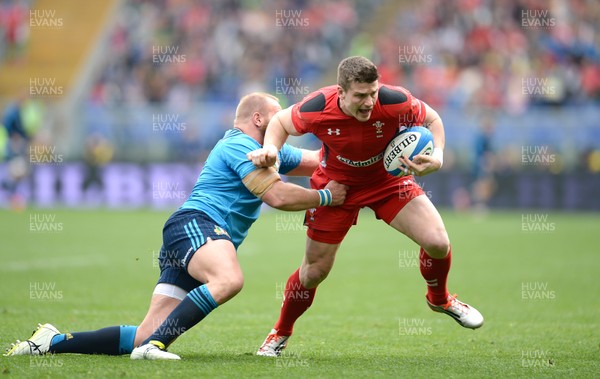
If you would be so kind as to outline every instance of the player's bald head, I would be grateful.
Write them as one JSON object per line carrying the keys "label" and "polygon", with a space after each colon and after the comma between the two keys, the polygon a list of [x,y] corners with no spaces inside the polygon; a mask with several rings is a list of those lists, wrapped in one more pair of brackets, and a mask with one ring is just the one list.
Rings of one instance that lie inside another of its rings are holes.
{"label": "player's bald head", "polygon": [[258,112],[263,115],[268,114],[273,105],[279,103],[279,100],[274,96],[270,94],[262,92],[254,92],[242,97],[237,107],[236,111],[235,122],[244,121],[252,117],[255,112]]}
{"label": "player's bald head", "polygon": [[337,78],[338,84],[345,92],[349,89],[352,82],[365,83],[373,83],[379,79],[379,74],[377,68],[373,62],[366,58],[361,56],[352,56],[342,60],[338,66],[338,76]]}

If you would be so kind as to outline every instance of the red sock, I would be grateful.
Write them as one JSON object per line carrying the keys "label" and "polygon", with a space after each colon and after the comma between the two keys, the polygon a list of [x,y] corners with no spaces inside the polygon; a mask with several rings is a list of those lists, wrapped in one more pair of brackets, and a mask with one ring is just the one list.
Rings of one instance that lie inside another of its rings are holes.
{"label": "red sock", "polygon": [[307,289],[301,284],[299,276],[299,268],[290,276],[286,285],[284,293],[284,299],[279,319],[273,328],[277,330],[279,336],[280,335],[288,336],[292,335],[293,327],[295,322],[311,305],[315,296],[316,288],[311,289]]}
{"label": "red sock", "polygon": [[442,259],[432,259],[422,247],[420,250],[420,271],[427,284],[427,298],[432,304],[437,305],[445,304],[449,294],[447,288],[447,279],[451,264],[451,248],[446,257]]}

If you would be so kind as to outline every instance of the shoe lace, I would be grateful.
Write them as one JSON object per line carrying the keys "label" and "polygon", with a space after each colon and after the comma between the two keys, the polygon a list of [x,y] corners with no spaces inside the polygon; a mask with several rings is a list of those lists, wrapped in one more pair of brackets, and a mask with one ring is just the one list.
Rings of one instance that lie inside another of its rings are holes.
{"label": "shoe lace", "polygon": [[271,348],[275,349],[278,348],[281,342],[279,341],[285,336],[280,336],[275,333],[271,334],[269,334],[266,339],[261,348],[261,350]]}
{"label": "shoe lace", "polygon": [[468,313],[468,306],[457,299],[458,294],[451,295],[448,299],[447,303],[443,306],[444,310],[447,310],[452,307],[454,311],[461,314],[465,314]]}
{"label": "shoe lace", "polygon": [[36,351],[39,355],[43,355],[42,351],[40,350],[40,346],[42,345],[38,345],[30,340],[25,341],[29,344],[30,351],[33,356]]}
{"label": "shoe lace", "polygon": [[269,334],[264,344],[264,346],[266,346],[274,342],[276,343],[278,338],[277,334],[273,333],[274,334]]}

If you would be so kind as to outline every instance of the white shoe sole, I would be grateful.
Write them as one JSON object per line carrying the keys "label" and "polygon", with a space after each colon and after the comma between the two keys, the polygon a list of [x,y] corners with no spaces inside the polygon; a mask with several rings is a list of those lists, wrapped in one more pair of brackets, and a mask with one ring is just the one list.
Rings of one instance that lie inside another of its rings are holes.
{"label": "white shoe sole", "polygon": [[151,344],[147,344],[138,347],[133,350],[130,356],[131,360],[180,360],[181,358],[177,355],[160,349],[156,346]]}

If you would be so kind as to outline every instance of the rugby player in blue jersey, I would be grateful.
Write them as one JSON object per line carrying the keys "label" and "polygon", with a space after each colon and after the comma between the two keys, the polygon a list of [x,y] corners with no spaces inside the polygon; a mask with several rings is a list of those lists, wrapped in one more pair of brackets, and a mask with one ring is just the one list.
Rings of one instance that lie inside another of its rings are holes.
{"label": "rugby player in blue jersey", "polygon": [[[166,351],[167,347],[180,335],[194,326],[218,306],[224,304],[243,288],[243,275],[235,252],[246,236],[251,225],[258,218],[262,202],[275,208],[291,211],[343,204],[347,187],[333,181],[321,190],[314,190],[283,182],[274,167],[258,168],[247,158],[247,154],[261,147],[266,128],[270,120],[281,108],[276,97],[263,93],[252,93],[242,98],[236,110],[234,125],[216,145],[210,154],[188,199],[167,221],[163,230],[163,244],[159,255],[160,277],[152,295],[148,313],[139,326],[113,326],[94,331],[61,334],[52,324],[41,325],[27,341],[17,341],[5,355],[39,355],[47,353],[71,353],[119,355],[131,353],[131,359],[180,359],[177,355]],[[310,176],[318,164],[318,151],[301,150],[285,144],[279,153],[279,173],[291,175]]]}

